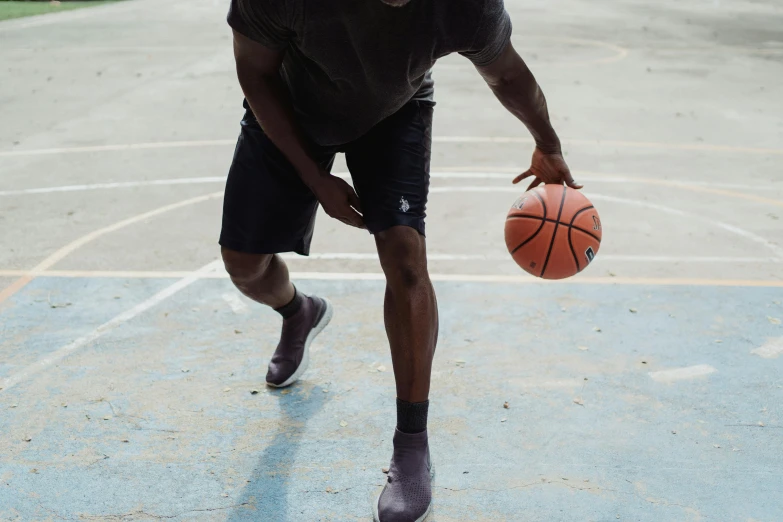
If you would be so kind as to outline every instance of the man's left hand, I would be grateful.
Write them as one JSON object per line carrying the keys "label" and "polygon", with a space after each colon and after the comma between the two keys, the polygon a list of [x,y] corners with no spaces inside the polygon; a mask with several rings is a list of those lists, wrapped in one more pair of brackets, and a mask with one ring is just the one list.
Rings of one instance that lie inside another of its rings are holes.
{"label": "man's left hand", "polygon": [[530,168],[525,172],[516,177],[513,181],[514,185],[522,180],[533,176],[535,178],[530,185],[527,190],[529,190],[543,183],[548,184],[564,184],[575,189],[581,189],[582,185],[578,183],[574,180],[568,167],[561,153],[546,153],[537,147],[534,151]]}

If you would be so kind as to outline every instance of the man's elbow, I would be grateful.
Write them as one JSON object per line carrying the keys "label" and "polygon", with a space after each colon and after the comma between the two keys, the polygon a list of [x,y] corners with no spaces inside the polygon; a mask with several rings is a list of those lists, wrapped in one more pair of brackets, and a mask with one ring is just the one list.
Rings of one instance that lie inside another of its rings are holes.
{"label": "man's elbow", "polygon": [[488,85],[493,89],[502,89],[517,84],[522,77],[528,72],[527,68],[523,60],[516,52],[510,43],[499,57],[488,66],[479,67],[478,70]]}

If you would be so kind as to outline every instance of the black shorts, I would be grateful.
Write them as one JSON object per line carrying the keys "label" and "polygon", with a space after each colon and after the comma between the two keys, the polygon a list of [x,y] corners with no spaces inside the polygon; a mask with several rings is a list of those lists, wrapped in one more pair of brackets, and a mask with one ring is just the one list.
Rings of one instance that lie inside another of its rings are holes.
{"label": "black shorts", "polygon": [[[260,254],[294,252],[304,255],[309,253],[318,203],[314,195],[301,180],[291,164],[264,133],[248,109],[241,123],[241,130],[226,184],[220,245],[240,252]],[[429,184],[433,103],[412,100],[360,138],[346,145],[333,147],[316,147],[313,157],[327,172],[331,169],[336,153],[343,152],[363,211],[364,219],[369,232],[375,234],[396,225],[410,226],[425,235],[425,213]]]}

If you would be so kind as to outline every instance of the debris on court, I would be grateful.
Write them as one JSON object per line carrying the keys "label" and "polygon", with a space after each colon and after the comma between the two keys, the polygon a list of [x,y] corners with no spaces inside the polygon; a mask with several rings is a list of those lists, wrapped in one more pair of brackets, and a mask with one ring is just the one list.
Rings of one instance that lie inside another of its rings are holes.
{"label": "debris on court", "polygon": [[59,303],[53,303],[51,300],[51,292],[50,292],[47,297],[47,301],[50,307],[50,308],[54,309],[59,308],[64,308],[72,305],[72,303],[71,302]]}
{"label": "debris on court", "polygon": [[230,392],[231,390],[231,388],[229,387],[227,387],[223,389],[223,392]]}
{"label": "debris on court", "polygon": [[259,390],[255,389],[254,389],[249,392],[253,395],[259,394]]}
{"label": "debris on court", "polygon": [[187,368],[182,368],[181,371],[183,373],[188,373],[191,371]]}
{"label": "debris on court", "polygon": [[382,467],[381,469],[382,473],[387,474],[389,473],[389,468],[385,467]]}
{"label": "debris on court", "polygon": [[629,308],[629,312],[634,314],[638,312],[639,311],[635,308]]}
{"label": "debris on court", "polygon": [[586,346],[578,346],[578,349],[584,351],[586,351],[590,349]]}
{"label": "debris on court", "polygon": [[593,330],[596,332],[602,332],[602,329],[599,327],[595,326],[594,328],[593,326]]}
{"label": "debris on court", "polygon": [[30,442],[31,441],[31,437],[25,437],[23,440],[26,442]]}
{"label": "debris on court", "polygon": [[241,330],[235,329],[234,332],[236,334],[241,334],[242,332]]}
{"label": "debris on court", "polygon": [[340,424],[341,427],[346,427],[348,424],[345,420],[341,420],[339,424]]}
{"label": "debris on court", "polygon": [[779,325],[781,324],[781,320],[778,318],[767,316],[768,321],[772,324]]}
{"label": "debris on court", "polygon": [[573,401],[576,404],[582,406],[584,406],[584,402],[582,398],[580,397],[576,398],[574,398]]}
{"label": "debris on court", "polygon": [[465,360],[458,359],[454,361],[457,366],[464,367],[466,363],[466,361]]}
{"label": "debris on court", "polygon": [[507,421],[507,418],[501,418],[500,422],[503,423]]}
{"label": "debris on court", "polygon": [[384,372],[386,371],[386,367],[384,365],[380,365],[377,367],[377,371],[380,372]]}
{"label": "debris on court", "polygon": [[508,409],[510,408],[509,403],[507,400],[505,403],[504,401],[503,407],[504,409]]}

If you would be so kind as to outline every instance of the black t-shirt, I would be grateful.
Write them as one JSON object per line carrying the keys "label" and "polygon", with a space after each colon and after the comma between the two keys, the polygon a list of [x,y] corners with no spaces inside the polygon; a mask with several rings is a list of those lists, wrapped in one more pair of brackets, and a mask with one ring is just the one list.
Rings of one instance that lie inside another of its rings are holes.
{"label": "black t-shirt", "polygon": [[487,65],[499,56],[511,37],[511,22],[502,0],[414,0],[402,7],[388,6],[380,0],[232,0],[227,20],[233,29],[271,49],[286,51],[281,74],[290,92],[299,124],[316,143],[323,145],[345,144],[359,137],[412,99],[432,100],[434,85],[429,71],[438,58],[457,51],[477,65]]}

